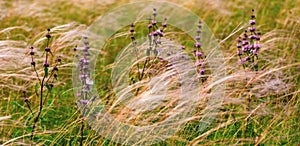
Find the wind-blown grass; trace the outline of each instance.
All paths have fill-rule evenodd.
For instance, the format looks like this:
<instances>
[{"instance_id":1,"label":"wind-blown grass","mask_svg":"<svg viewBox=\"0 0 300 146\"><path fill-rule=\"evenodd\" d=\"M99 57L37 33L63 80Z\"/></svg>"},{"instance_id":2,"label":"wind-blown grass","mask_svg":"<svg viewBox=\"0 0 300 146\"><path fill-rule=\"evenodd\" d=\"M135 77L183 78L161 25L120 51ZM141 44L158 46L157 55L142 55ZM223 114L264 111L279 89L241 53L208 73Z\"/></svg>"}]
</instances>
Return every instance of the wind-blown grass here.
<instances>
[{"instance_id":1,"label":"wind-blown grass","mask_svg":"<svg viewBox=\"0 0 300 146\"><path fill-rule=\"evenodd\" d=\"M298 145L300 134L299 104L300 40L300 0L274 1L270 0L256 1L233 1L229 2L214 0L209 2L189 0L182 3L180 1L174 0L174 2L189 8L204 20L218 39L225 58L226 77L207 85L209 88L221 83L227 85L223 105L211 126L202 133L198 132L197 124L201 118L201 104L190 119L184 119L189 122L171 138L155 145L257 145L261 144L268 145ZM26 86L34 114L38 111L38 99L34 97L34 85L32 81L36 79L35 74L30 66L29 46L33 45L38 56L43 56L45 28L51 28L53 38L51 45L55 52L63 58L63 66L60 66L59 83L61 88L53 90L47 102L37 126L34 141L40 145L80 145L82 118L76 104L76 99L73 94L72 83L73 47L78 44L82 33L96 18L108 10L124 4L129 1L91 1L71 0L57 1L53 0L43 1L4 1L0 2L0 120L0 144L9 145L29 145L31 128L34 119L23 100L22 91ZM260 70L256 72L243 70L242 66L237 64L236 45L236 39L242 32L249 19L251 8L255 8L257 26L262 33L261 40L262 48L259 54L259 64ZM106 98L114 96L111 85L107 84L114 59L124 45L129 43L130 39L120 32L106 45L97 62L101 63L96 71L96 80L99 96ZM85 126L84 137L84 145L118 145ZM117 115L119 119L129 122L130 114L122 111L125 116ZM252 98L249 111L245 110L248 105L245 98L249 94ZM192 52L192 43L186 42L187 51ZM176 35L177 31L169 30L169 36ZM114 101L110 98L108 105ZM153 117L144 120L149 122ZM157 113L164 110L156 109ZM42 60L35 60L41 64Z\"/></svg>"}]
</instances>

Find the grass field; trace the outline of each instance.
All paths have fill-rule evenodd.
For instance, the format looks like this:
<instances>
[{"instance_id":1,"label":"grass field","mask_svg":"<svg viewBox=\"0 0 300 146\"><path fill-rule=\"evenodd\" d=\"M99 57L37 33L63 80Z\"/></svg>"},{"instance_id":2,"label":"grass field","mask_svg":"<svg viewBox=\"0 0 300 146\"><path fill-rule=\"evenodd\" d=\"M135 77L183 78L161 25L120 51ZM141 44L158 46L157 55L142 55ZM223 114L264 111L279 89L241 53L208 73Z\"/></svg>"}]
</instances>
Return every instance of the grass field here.
<instances>
[{"instance_id":1,"label":"grass field","mask_svg":"<svg viewBox=\"0 0 300 146\"><path fill-rule=\"evenodd\" d=\"M299 97L300 83L300 0L264 0L258 1L226 0L187 0L183 1L173 0L170 1L189 9L200 17L211 30L217 40L224 56L224 66L227 78L221 83L226 85L222 105L210 126L200 132L197 126L201 120L202 108L201 104L181 129L176 132L170 137L153 145L271 145L281 145L296 146L300 145L300 101ZM73 48L80 43L82 33L100 16L113 9L135 0L50 0L46 1L34 0L22 0L10 1L0 0L0 145L123 145L112 141L93 130L83 119L74 94L72 80L72 71L75 52ZM42 66L46 41L45 35L50 27L52 36L49 45L54 55L48 58L53 59L60 55L63 64L59 66L58 79L47 99L37 123L33 140L30 140L33 125L36 115L39 111L40 98L36 96L35 89L37 78L31 65L30 46L35 48L35 59L37 63L37 74L44 75ZM129 35L122 35L122 32L129 30L129 26L114 34L115 38L106 43L102 54L96 59L97 65L95 69L95 85L98 92L98 96L111 106L115 100L110 79L112 64L120 51L130 43ZM242 34L250 18L251 9L255 9L256 21L256 26L261 32L261 48L258 61L259 71L255 72L245 69L237 63L239 58L236 54L236 39ZM115 113L117 118L132 124L143 124L143 118L154 123L162 119L153 117L161 114L165 109L155 108L155 112L130 120L130 114L125 110ZM193 45L187 35L177 38L186 45L186 50L192 52ZM173 27L168 27L165 38L174 38L179 30ZM32 113L24 99L23 90L27 90L25 94L29 101ZM142 27L143 23L139 23L136 28ZM146 90L141 89L140 93Z\"/></svg>"}]
</instances>

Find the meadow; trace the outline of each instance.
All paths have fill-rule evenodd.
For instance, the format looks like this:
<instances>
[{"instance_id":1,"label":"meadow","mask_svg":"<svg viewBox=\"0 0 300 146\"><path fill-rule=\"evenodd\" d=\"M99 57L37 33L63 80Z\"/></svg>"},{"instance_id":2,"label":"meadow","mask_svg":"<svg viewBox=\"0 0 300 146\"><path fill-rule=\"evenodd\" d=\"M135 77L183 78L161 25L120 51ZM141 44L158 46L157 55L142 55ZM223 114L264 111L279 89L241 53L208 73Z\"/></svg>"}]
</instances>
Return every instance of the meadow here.
<instances>
[{"instance_id":1,"label":"meadow","mask_svg":"<svg viewBox=\"0 0 300 146\"><path fill-rule=\"evenodd\" d=\"M134 137L134 133L128 138L122 139L121 127L114 128L103 128L108 135L112 135L112 139L98 133L90 124L83 113L100 109L87 109L85 105L91 104L92 99L86 97L83 87L87 88L92 84L97 97L109 108L108 112L120 121L131 125L140 126L150 125L164 121L177 108L182 109L183 114L185 108L178 107L178 91L183 85L177 84L181 77L172 71L167 61L157 57L155 51L147 53L146 57L134 62L128 78L131 91L114 90L115 85L123 86L122 81L111 81L111 77L122 78L116 73L123 72L122 67L119 71L114 65L125 63L121 55L131 56L130 43L134 48L144 44L133 45L136 39L146 36L156 25L147 20L126 26L112 35L105 43L102 51L96 51L92 49L88 53L88 38L82 37L86 30L95 23L98 17L104 15L111 10L132 2L144 2L132 0L25 0L7 1L1 0L0 6L0 145L148 145L145 141L150 141L154 138L162 140L149 144L158 146L197 145L281 145L296 146L300 145L300 39L300 0L255 0L251 1L233 0L207 0L173 0L169 1L187 9L199 16L202 21L198 25L202 25L199 29L204 29L199 38L185 34L186 32L171 25L164 27L164 22L173 21L168 19L161 21L164 34L161 40L170 43L174 41L180 42L181 51L188 52L188 56L195 62L204 62L213 55L202 51L197 43L206 40L201 35L212 35L218 45L219 50L222 54L222 68L218 69L206 63L200 65L196 73L199 78L198 88L191 89L194 94L204 96L199 100L195 100L195 109L190 116L179 120L173 120L178 124L184 123L182 127L177 129L176 125L172 128L176 129L170 136L162 130L157 132L160 136L156 137L148 133L137 143L131 143L130 138ZM146 97L149 89L147 82L151 82L154 77L167 78L174 82L168 83L167 99L162 101L154 99L140 100ZM214 110L214 104L207 102L218 86L224 87L224 92L218 94L223 98L216 110L209 115L214 117L206 128L201 129L205 106L209 105L209 109ZM138 98L132 99L141 103L131 101L133 110L116 103L120 101L115 97L126 94L122 92L131 93ZM100 53L96 58L89 58L97 64L93 67L88 66L88 54ZM89 83L87 79L88 68L94 69L94 83ZM155 31L154 45L160 46L156 35L160 36L160 31ZM214 71L223 78L213 80ZM244 49L248 43L254 47L244 51ZM153 81L154 86L164 81ZM149 16L157 14L152 14L154 10L150 10ZM163 103L163 106L156 106L156 103ZM198 29L196 25L188 27ZM131 102L124 98L124 103ZM248 30L246 38L244 30ZM76 57L79 53L83 58ZM123 47L128 50L122 52ZM147 108L152 108L150 113ZM252 31L252 27L258 29ZM223 70L224 74L220 75Z\"/></svg>"}]
</instances>

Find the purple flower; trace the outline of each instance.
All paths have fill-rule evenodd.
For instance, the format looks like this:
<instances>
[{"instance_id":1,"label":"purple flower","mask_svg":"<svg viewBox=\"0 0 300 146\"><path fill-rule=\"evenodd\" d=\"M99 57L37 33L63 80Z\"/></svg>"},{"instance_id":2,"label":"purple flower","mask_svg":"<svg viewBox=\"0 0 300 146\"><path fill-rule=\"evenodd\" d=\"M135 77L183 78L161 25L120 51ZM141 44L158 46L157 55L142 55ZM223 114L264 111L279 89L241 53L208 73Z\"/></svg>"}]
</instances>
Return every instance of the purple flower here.
<instances>
[{"instance_id":1,"label":"purple flower","mask_svg":"<svg viewBox=\"0 0 300 146\"><path fill-rule=\"evenodd\" d=\"M200 41L200 36L196 36L195 39L198 41Z\"/></svg>"},{"instance_id":2,"label":"purple flower","mask_svg":"<svg viewBox=\"0 0 300 146\"><path fill-rule=\"evenodd\" d=\"M260 36L256 36L255 40L256 39L258 41L260 41Z\"/></svg>"},{"instance_id":3,"label":"purple flower","mask_svg":"<svg viewBox=\"0 0 300 146\"><path fill-rule=\"evenodd\" d=\"M201 57L202 56L202 52L198 51L197 50L195 54L197 57Z\"/></svg>"},{"instance_id":4,"label":"purple flower","mask_svg":"<svg viewBox=\"0 0 300 146\"><path fill-rule=\"evenodd\" d=\"M237 48L242 48L241 44L237 44Z\"/></svg>"},{"instance_id":5,"label":"purple flower","mask_svg":"<svg viewBox=\"0 0 300 146\"><path fill-rule=\"evenodd\" d=\"M251 25L255 25L256 23L256 21L254 20L250 20L249 23Z\"/></svg>"},{"instance_id":6,"label":"purple flower","mask_svg":"<svg viewBox=\"0 0 300 146\"><path fill-rule=\"evenodd\" d=\"M200 69L200 74L203 75L205 74L205 70L204 69Z\"/></svg>"},{"instance_id":7,"label":"purple flower","mask_svg":"<svg viewBox=\"0 0 300 146\"><path fill-rule=\"evenodd\" d=\"M197 42L193 45L197 48L200 48L201 46L202 45L198 42Z\"/></svg>"},{"instance_id":8,"label":"purple flower","mask_svg":"<svg viewBox=\"0 0 300 146\"><path fill-rule=\"evenodd\" d=\"M154 19L152 22L152 25L156 25L157 23Z\"/></svg>"},{"instance_id":9,"label":"purple flower","mask_svg":"<svg viewBox=\"0 0 300 146\"><path fill-rule=\"evenodd\" d=\"M24 98L24 102L28 102L30 100L28 98Z\"/></svg>"},{"instance_id":10,"label":"purple flower","mask_svg":"<svg viewBox=\"0 0 300 146\"><path fill-rule=\"evenodd\" d=\"M251 35L247 38L252 39L256 39L256 36L255 35Z\"/></svg>"},{"instance_id":11,"label":"purple flower","mask_svg":"<svg viewBox=\"0 0 300 146\"><path fill-rule=\"evenodd\" d=\"M258 55L258 51L255 49L256 50L252 50L252 52L254 55Z\"/></svg>"},{"instance_id":12,"label":"purple flower","mask_svg":"<svg viewBox=\"0 0 300 146\"><path fill-rule=\"evenodd\" d=\"M165 22L163 22L162 25L164 28L167 27L167 23Z\"/></svg>"},{"instance_id":13,"label":"purple flower","mask_svg":"<svg viewBox=\"0 0 300 146\"><path fill-rule=\"evenodd\" d=\"M242 43L243 46L247 45L248 43L249 45L249 41L248 40L244 40Z\"/></svg>"},{"instance_id":14,"label":"purple flower","mask_svg":"<svg viewBox=\"0 0 300 146\"><path fill-rule=\"evenodd\" d=\"M185 47L186 46L181 46L181 50L182 48L184 51Z\"/></svg>"},{"instance_id":15,"label":"purple flower","mask_svg":"<svg viewBox=\"0 0 300 146\"><path fill-rule=\"evenodd\" d=\"M152 28L152 24L149 24L148 27L150 30Z\"/></svg>"},{"instance_id":16,"label":"purple flower","mask_svg":"<svg viewBox=\"0 0 300 146\"><path fill-rule=\"evenodd\" d=\"M49 67L49 63L47 62L45 62L44 65L44 67Z\"/></svg>"},{"instance_id":17,"label":"purple flower","mask_svg":"<svg viewBox=\"0 0 300 146\"><path fill-rule=\"evenodd\" d=\"M81 97L81 93L77 93L76 95L77 97Z\"/></svg>"},{"instance_id":18,"label":"purple flower","mask_svg":"<svg viewBox=\"0 0 300 146\"><path fill-rule=\"evenodd\" d=\"M254 44L254 48L256 49L260 49L260 44Z\"/></svg>"},{"instance_id":19,"label":"purple flower","mask_svg":"<svg viewBox=\"0 0 300 146\"><path fill-rule=\"evenodd\" d=\"M242 53L239 49L237 52L237 55L241 56L242 54Z\"/></svg>"},{"instance_id":20,"label":"purple flower","mask_svg":"<svg viewBox=\"0 0 300 146\"><path fill-rule=\"evenodd\" d=\"M251 32L257 31L256 30L256 28L254 27L250 27L247 29Z\"/></svg>"}]
</instances>

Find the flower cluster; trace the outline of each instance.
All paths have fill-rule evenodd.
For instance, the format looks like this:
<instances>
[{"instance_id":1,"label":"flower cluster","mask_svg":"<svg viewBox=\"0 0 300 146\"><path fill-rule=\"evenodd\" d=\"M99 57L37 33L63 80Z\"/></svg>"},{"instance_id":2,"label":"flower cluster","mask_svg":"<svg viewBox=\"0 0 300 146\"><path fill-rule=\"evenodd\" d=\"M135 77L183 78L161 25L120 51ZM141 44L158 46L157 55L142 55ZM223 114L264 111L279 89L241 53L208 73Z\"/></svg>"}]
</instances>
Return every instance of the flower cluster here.
<instances>
[{"instance_id":1,"label":"flower cluster","mask_svg":"<svg viewBox=\"0 0 300 146\"><path fill-rule=\"evenodd\" d=\"M261 33L258 31L257 30L255 26L256 22L254 13L254 9L252 9L251 20L250 18L248 30L245 30L243 36L240 36L237 41L237 47L238 49L237 54L239 57L240 58L238 62L243 65L244 68L249 67L254 70L258 70L258 66L256 61L258 58L258 53L260 49L260 39Z\"/></svg>"},{"instance_id":2,"label":"flower cluster","mask_svg":"<svg viewBox=\"0 0 300 146\"><path fill-rule=\"evenodd\" d=\"M162 23L160 29L159 26L158 27L156 19L157 13L157 11L154 7L152 15L153 17L148 18L149 22L148 26L148 30L149 48L147 50L147 56L151 56L150 55L153 50L153 52L156 57L158 53L157 48L160 43L161 45L161 37L165 36L164 35L164 30L166 29L167 25L167 18L164 18L164 21Z\"/></svg>"}]
</instances>

